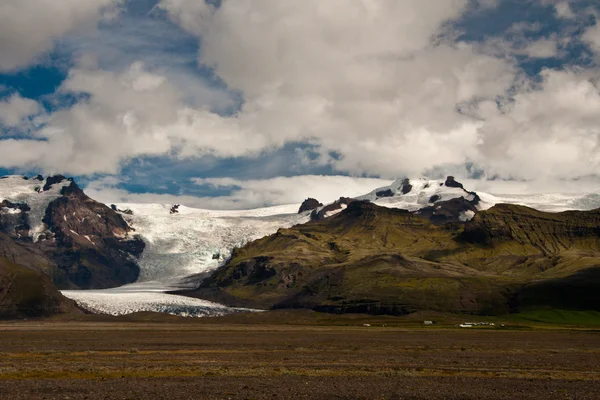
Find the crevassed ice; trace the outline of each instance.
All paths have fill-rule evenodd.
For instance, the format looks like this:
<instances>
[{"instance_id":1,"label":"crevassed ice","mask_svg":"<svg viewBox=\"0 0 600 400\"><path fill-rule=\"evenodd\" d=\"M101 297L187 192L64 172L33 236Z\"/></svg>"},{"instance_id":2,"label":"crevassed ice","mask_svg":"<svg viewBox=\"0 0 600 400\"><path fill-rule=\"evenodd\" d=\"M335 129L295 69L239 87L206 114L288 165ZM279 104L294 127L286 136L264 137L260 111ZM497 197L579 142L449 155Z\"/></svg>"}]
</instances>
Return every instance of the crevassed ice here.
<instances>
[{"instance_id":1,"label":"crevassed ice","mask_svg":"<svg viewBox=\"0 0 600 400\"><path fill-rule=\"evenodd\" d=\"M171 205L137 204L118 204L118 209L132 209L134 215L126 217L137 232L146 243L146 248L140 261L140 276L138 282L159 281L171 281L177 277L182 277L214 270L229 257L233 248L242 246L246 243L274 233L280 228L286 228L299 223L307 222L310 217L306 214L297 214L298 205L283 206L241 211L218 211L197 209L181 206L178 213L170 214Z\"/></svg>"}]
</instances>

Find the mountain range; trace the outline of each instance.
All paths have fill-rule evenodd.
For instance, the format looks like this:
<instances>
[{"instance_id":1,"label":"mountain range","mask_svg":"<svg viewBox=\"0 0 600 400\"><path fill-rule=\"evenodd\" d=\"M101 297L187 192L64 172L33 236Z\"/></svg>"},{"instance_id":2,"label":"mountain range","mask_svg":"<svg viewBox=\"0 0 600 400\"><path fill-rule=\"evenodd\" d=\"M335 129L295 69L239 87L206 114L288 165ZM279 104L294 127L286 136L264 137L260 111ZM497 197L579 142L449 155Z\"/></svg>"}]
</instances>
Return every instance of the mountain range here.
<instances>
[{"instance_id":1,"label":"mountain range","mask_svg":"<svg viewBox=\"0 0 600 400\"><path fill-rule=\"evenodd\" d=\"M86 196L73 180L62 176L36 177L9 176L0 178L0 317L40 316L77 310L73 301L88 311L120 314L137 311L161 311L183 315L222 315L228 309L207 300L231 306L263 309L306 308L329 312L355 312L402 314L423 310L480 314L501 314L530 308L549 307L600 310L600 298L596 293L600 283L600 209L597 195L564 196L502 197L470 191L451 176L444 180L402 179L358 198L342 198L328 205L311 198L302 204L243 211L216 211L195 209L176 205L102 204Z\"/></svg>"}]
</instances>

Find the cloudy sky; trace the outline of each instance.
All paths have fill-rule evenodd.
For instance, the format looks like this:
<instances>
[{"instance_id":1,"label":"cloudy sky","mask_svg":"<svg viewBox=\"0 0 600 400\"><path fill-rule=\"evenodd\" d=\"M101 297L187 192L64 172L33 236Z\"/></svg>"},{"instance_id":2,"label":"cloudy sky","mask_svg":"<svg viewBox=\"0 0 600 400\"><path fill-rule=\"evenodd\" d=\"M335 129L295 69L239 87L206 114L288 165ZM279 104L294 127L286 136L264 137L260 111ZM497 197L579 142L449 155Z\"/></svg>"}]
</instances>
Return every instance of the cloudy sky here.
<instances>
[{"instance_id":1,"label":"cloudy sky","mask_svg":"<svg viewBox=\"0 0 600 400\"><path fill-rule=\"evenodd\" d=\"M577 182L597 182L600 166L600 5L594 0L5 0L0 3L0 173L60 173L76 177L89 192L105 201L142 201L175 202L213 208L240 208L295 202L312 195L325 202L341 196L359 195L398 177L441 177L446 175L490 181L529 183L533 189L553 191L557 181L574 188Z\"/></svg>"}]
</instances>

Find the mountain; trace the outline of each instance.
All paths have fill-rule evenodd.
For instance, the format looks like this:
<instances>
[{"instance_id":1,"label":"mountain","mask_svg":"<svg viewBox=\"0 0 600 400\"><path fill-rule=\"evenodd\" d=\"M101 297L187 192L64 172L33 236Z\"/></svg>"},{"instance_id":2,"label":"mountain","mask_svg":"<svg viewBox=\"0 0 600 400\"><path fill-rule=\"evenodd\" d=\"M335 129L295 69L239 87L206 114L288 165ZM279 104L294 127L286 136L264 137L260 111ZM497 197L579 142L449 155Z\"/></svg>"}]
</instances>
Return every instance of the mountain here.
<instances>
[{"instance_id":1,"label":"mountain","mask_svg":"<svg viewBox=\"0 0 600 400\"><path fill-rule=\"evenodd\" d=\"M0 257L48 275L58 288L105 288L118 286L136 281L139 275L138 257L142 254L145 244L119 213L107 206L90 199L73 180L57 174L46 179L40 176L31 179L21 176L8 176L0 178Z\"/></svg>"},{"instance_id":2,"label":"mountain","mask_svg":"<svg viewBox=\"0 0 600 400\"><path fill-rule=\"evenodd\" d=\"M0 179L0 257L29 270L45 273L64 294L88 310L118 315L138 311L159 311L182 315L217 315L236 311L205 300L218 300L230 305L258 307L306 307L329 311L361 311L399 313L422 308L472 312L492 312L533 304L552 304L556 289L573 288L573 308L594 299L595 272L589 261L596 258L594 249L588 258L582 257L582 243L577 236L587 217L568 223L572 217L535 225L539 231L529 247L522 244L521 226L502 226L501 220L546 221L546 214L536 215L533 210L509 209L509 217L498 214L500 203L520 203L554 211L570 208L588 209L600 205L599 196L542 195L531 197L501 197L469 191L452 177L442 180L402 179L358 198L343 198L326 206L311 198L301 204L235 211L202 210L171 204L116 204L108 206L90 199L73 181L62 176L34 177L11 176ZM172 296L168 291L197 288L204 279L204 285L190 297ZM567 249L556 247L569 238L577 243ZM549 231L556 232L555 239L541 240ZM368 219L355 211L357 206L371 208L363 210ZM331 284L323 284L323 276L330 276ZM345 284L337 289L336 278ZM589 236L592 225L583 230Z\"/></svg>"},{"instance_id":3,"label":"mountain","mask_svg":"<svg viewBox=\"0 0 600 400\"><path fill-rule=\"evenodd\" d=\"M516 205L500 204L474 214L472 220L458 223L435 224L428 216L406 210L382 207L367 201L353 201L342 211L330 217L285 229L235 250L229 262L205 280L198 289L185 295L226 303L230 305L271 309L284 308L309 308L322 311L402 314L424 309L442 311L493 314L509 312L529 307L559 306L600 310L600 302L587 302L598 298L600 258L600 210L547 213ZM567 292L577 298L566 298Z\"/></svg>"}]
</instances>

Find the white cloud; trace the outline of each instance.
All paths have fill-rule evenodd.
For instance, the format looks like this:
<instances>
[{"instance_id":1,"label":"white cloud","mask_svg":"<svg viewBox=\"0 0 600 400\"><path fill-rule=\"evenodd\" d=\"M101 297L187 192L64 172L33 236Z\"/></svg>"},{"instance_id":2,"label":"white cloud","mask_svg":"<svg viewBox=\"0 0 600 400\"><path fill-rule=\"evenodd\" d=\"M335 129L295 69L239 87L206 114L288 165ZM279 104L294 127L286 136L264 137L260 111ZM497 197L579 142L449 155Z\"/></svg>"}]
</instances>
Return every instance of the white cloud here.
<instances>
[{"instance_id":1,"label":"white cloud","mask_svg":"<svg viewBox=\"0 0 600 400\"><path fill-rule=\"evenodd\" d=\"M529 43L522 48L517 51L517 54L525 55L531 58L552 58L558 56L558 42L556 38L549 38L547 39L542 39L533 41Z\"/></svg>"},{"instance_id":2,"label":"white cloud","mask_svg":"<svg viewBox=\"0 0 600 400\"><path fill-rule=\"evenodd\" d=\"M341 160L330 160L338 169L359 173L366 171L387 176L418 172L440 161L463 163L477 141L476 122L457 112L457 104L503 95L513 82L515 71L511 62L482 54L468 44L455 44L438 38L444 31L445 22L460 16L466 9L468 1L358 1L350 3L343 1L283 1L279 2L234 0L226 2L218 9L182 0L164 0L161 5L187 30L202 37L201 62L214 67L217 74L231 87L242 91L246 102L235 118L235 128L242 130L251 138L257 137L267 146L281 146L284 142L308 140L320 146L324 159L331 150L343 155Z\"/></svg>"},{"instance_id":3,"label":"white cloud","mask_svg":"<svg viewBox=\"0 0 600 400\"><path fill-rule=\"evenodd\" d=\"M600 168L600 70L568 70L562 71L546 70L541 73L542 82L536 86L522 89L514 96L514 101L506 104L499 109L493 104L480 104L479 115L486 122L480 127L481 139L479 157L476 161L489 167L489 175L530 179L569 178L597 174Z\"/></svg>"},{"instance_id":4,"label":"white cloud","mask_svg":"<svg viewBox=\"0 0 600 400\"><path fill-rule=\"evenodd\" d=\"M0 46L0 71L9 71L26 66L35 61L37 57L51 50L54 45L54 41L67 33L77 29L95 27L98 21L102 19L105 12L113 12L113 7L122 0L3 0L0 4Z\"/></svg>"},{"instance_id":5,"label":"white cloud","mask_svg":"<svg viewBox=\"0 0 600 400\"><path fill-rule=\"evenodd\" d=\"M562 1L558 3L555 6L556 15L560 18L568 19L572 19L576 17L575 13L572 10L568 1Z\"/></svg>"},{"instance_id":6,"label":"white cloud","mask_svg":"<svg viewBox=\"0 0 600 400\"><path fill-rule=\"evenodd\" d=\"M0 159L0 167L38 168L47 173L92 174L97 172L116 173L121 163L129 158L144 155L164 155L172 152L183 157L197 154L189 148L200 149L213 148L221 154L233 156L242 154L230 145L230 141L239 142L245 139L241 132L231 129L227 123L205 108L197 109L188 108L182 101L183 94L169 83L164 76L146 71L141 63L134 63L129 69L120 74L96 69L89 65L73 69L61 87L60 92L88 93L90 99L80 101L71 108L58 111L42 119L43 128L36 132L36 139L44 141L29 144L25 142L20 146L30 146L31 154L24 154L21 158L13 156ZM207 98L216 103L228 102L227 97L204 86ZM7 149L18 144L1 143L0 155ZM9 113L10 122L16 122L18 115Z\"/></svg>"},{"instance_id":7,"label":"white cloud","mask_svg":"<svg viewBox=\"0 0 600 400\"><path fill-rule=\"evenodd\" d=\"M324 203L332 202L342 196L349 197L354 197L365 194L378 187L389 185L391 181L378 179L349 177L345 176L311 176L280 177L262 180L241 180L230 178L222 178L194 179L195 184L223 188L235 187L230 195L217 197L205 197L179 196L147 193L136 194L114 187L118 182L113 178L92 182L85 189L86 193L93 198L106 203L144 203L181 204L193 207L209 209L248 209L274 205L289 204L298 204L310 196Z\"/></svg>"},{"instance_id":8,"label":"white cloud","mask_svg":"<svg viewBox=\"0 0 600 400\"><path fill-rule=\"evenodd\" d=\"M41 106L35 101L30 99L24 98L18 94L14 94L6 99L0 101L0 125L4 125L8 127L17 127L22 124L24 120L41 112Z\"/></svg>"},{"instance_id":9,"label":"white cloud","mask_svg":"<svg viewBox=\"0 0 600 400\"><path fill-rule=\"evenodd\" d=\"M583 41L588 44L591 49L595 53L600 64L600 23L596 23L594 26L587 28L582 37Z\"/></svg>"}]
</instances>

